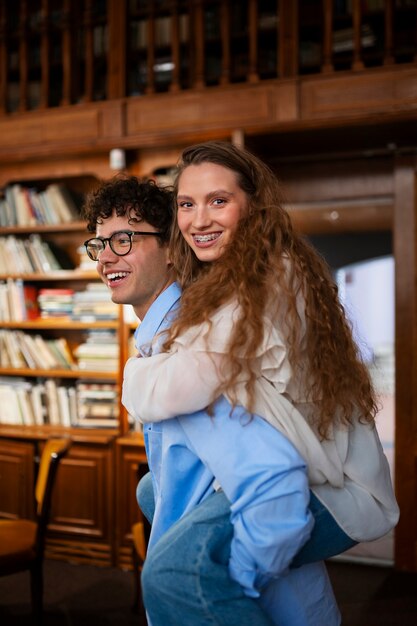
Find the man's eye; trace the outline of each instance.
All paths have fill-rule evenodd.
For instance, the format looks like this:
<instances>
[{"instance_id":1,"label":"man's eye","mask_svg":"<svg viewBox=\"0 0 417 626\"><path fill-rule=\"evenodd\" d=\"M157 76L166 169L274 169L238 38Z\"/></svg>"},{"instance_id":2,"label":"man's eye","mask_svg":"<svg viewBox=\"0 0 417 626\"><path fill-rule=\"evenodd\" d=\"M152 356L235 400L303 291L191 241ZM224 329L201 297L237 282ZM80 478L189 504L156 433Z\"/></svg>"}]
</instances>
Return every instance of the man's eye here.
<instances>
[{"instance_id":1,"label":"man's eye","mask_svg":"<svg viewBox=\"0 0 417 626\"><path fill-rule=\"evenodd\" d=\"M121 236L116 239L116 243L119 245L126 246L124 245L129 245L130 241L130 238L127 236Z\"/></svg>"}]
</instances>

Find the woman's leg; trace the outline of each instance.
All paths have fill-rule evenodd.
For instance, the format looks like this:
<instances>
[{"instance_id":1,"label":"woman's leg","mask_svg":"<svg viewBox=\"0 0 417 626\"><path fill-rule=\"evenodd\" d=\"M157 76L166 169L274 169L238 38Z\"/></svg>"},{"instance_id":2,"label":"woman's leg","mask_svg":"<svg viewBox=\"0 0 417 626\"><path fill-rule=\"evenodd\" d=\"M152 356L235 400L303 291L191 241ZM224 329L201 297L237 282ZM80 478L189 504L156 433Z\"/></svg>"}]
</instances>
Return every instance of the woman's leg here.
<instances>
[{"instance_id":1,"label":"woman's leg","mask_svg":"<svg viewBox=\"0 0 417 626\"><path fill-rule=\"evenodd\" d=\"M294 559L291 565L293 567L298 567L302 565L326 559L344 552L357 544L339 526L327 509L315 495L311 490L309 507L315 521L314 527L311 535L309 539ZM137 491L137 497L140 508L151 524L154 512L154 499L151 475L148 473L143 477L138 486Z\"/></svg>"},{"instance_id":2,"label":"woman's leg","mask_svg":"<svg viewBox=\"0 0 417 626\"><path fill-rule=\"evenodd\" d=\"M311 490L309 508L313 515L315 522L312 533L309 539L294 558L290 567L299 567L303 565L327 559L345 551L357 544L342 530L328 510L315 495Z\"/></svg>"},{"instance_id":3,"label":"woman's leg","mask_svg":"<svg viewBox=\"0 0 417 626\"><path fill-rule=\"evenodd\" d=\"M136 498L140 508L142 512L150 524L152 524L155 508L155 504L152 480L151 472L147 472L141 479L137 486L136 493Z\"/></svg>"},{"instance_id":4,"label":"woman's leg","mask_svg":"<svg viewBox=\"0 0 417 626\"><path fill-rule=\"evenodd\" d=\"M268 617L262 612L258 603L244 595L240 586L231 579L227 567L233 530L230 520L230 504L222 491L211 496L174 525L158 542L147 556L142 574L144 604L151 618L152 626L212 626L216 625L260 626L271 624ZM315 495L310 491L310 509L316 521L311 537L293 560L291 568L326 559L345 551L356 543L345 534ZM139 505L151 523L154 511L154 501L151 475L147 474L138 485L137 494Z\"/></svg>"},{"instance_id":5,"label":"woman's leg","mask_svg":"<svg viewBox=\"0 0 417 626\"><path fill-rule=\"evenodd\" d=\"M230 578L228 568L233 527L230 521L230 505L223 492L216 492L176 523L148 552L142 573L142 593L145 607L153 626L246 626L269 626L273 623L261 608L257 600L248 597L244 594L241 586Z\"/></svg>"}]
</instances>

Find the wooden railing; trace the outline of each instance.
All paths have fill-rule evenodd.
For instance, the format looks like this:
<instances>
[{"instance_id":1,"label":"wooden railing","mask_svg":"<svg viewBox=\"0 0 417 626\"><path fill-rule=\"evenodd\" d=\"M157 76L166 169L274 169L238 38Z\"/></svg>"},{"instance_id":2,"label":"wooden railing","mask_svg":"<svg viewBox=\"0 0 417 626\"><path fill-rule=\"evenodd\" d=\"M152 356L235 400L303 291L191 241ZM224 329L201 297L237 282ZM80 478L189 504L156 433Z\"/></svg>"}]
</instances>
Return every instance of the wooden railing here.
<instances>
[{"instance_id":1,"label":"wooden railing","mask_svg":"<svg viewBox=\"0 0 417 626\"><path fill-rule=\"evenodd\" d=\"M1 0L0 5L0 111L4 114L42 108L164 92L288 78L312 74L345 71L362 71L372 67L416 62L417 54L417 0L245 0Z\"/></svg>"}]
</instances>

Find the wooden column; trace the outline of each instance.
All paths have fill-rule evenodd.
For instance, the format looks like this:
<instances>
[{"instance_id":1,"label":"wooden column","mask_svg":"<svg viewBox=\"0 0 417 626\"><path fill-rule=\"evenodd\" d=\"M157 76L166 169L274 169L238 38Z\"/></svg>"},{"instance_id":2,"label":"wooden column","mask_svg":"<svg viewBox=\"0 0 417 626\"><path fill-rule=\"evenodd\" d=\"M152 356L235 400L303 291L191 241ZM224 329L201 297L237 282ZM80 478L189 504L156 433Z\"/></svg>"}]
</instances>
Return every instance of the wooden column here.
<instances>
[{"instance_id":1,"label":"wooden column","mask_svg":"<svg viewBox=\"0 0 417 626\"><path fill-rule=\"evenodd\" d=\"M155 4L154 0L151 0L150 5L150 10L148 18L147 31L147 76L146 93L151 94L155 92L155 39Z\"/></svg>"},{"instance_id":2,"label":"wooden column","mask_svg":"<svg viewBox=\"0 0 417 626\"><path fill-rule=\"evenodd\" d=\"M198 89L203 88L205 85L204 75L205 55L204 19L204 14L202 0L195 0L194 6L194 10L192 11L190 16L192 19L191 29L194 34L195 62L194 86Z\"/></svg>"},{"instance_id":3,"label":"wooden column","mask_svg":"<svg viewBox=\"0 0 417 626\"><path fill-rule=\"evenodd\" d=\"M28 57L27 34L27 4L26 0L21 0L19 23L19 112L23 112L27 110L28 106Z\"/></svg>"},{"instance_id":4,"label":"wooden column","mask_svg":"<svg viewBox=\"0 0 417 626\"><path fill-rule=\"evenodd\" d=\"M258 65L258 11L257 0L249 0L248 11L249 44L249 64L247 80L251 83L259 82Z\"/></svg>"},{"instance_id":5,"label":"wooden column","mask_svg":"<svg viewBox=\"0 0 417 626\"><path fill-rule=\"evenodd\" d=\"M180 38L179 23L178 4L178 0L171 0L171 56L173 65L172 76L172 80L170 86L170 92L178 92L180 88Z\"/></svg>"},{"instance_id":6,"label":"wooden column","mask_svg":"<svg viewBox=\"0 0 417 626\"><path fill-rule=\"evenodd\" d=\"M220 81L220 85L227 85L230 81L231 63L230 40L231 35L230 24L230 0L222 0L221 5L220 25L221 31L222 55L222 63Z\"/></svg>"},{"instance_id":7,"label":"wooden column","mask_svg":"<svg viewBox=\"0 0 417 626\"><path fill-rule=\"evenodd\" d=\"M126 94L126 45L127 33L126 25L127 21L126 14L126 0L107 0L107 18L109 43L107 53L107 64L108 68L107 83L107 99L116 99L123 98Z\"/></svg>"},{"instance_id":8,"label":"wooden column","mask_svg":"<svg viewBox=\"0 0 417 626\"><path fill-rule=\"evenodd\" d=\"M352 0L353 28L353 55L352 70L358 70L363 69L364 65L361 59L361 50L362 46L361 42L362 36L361 29L362 31L362 19L361 0Z\"/></svg>"},{"instance_id":9,"label":"wooden column","mask_svg":"<svg viewBox=\"0 0 417 626\"><path fill-rule=\"evenodd\" d=\"M416 158L409 156L398 157L395 165L394 180L395 207L394 216L394 242L396 297L396 393L395 472L396 493L401 512L400 520L395 532L395 566L400 570L417 571L417 226L416 203Z\"/></svg>"},{"instance_id":10,"label":"wooden column","mask_svg":"<svg viewBox=\"0 0 417 626\"><path fill-rule=\"evenodd\" d=\"M92 0L86 0L84 16L85 44L85 48L84 52L85 56L84 62L85 68L84 95L84 100L90 103L93 99L94 77L94 48L93 33L92 4Z\"/></svg>"},{"instance_id":11,"label":"wooden column","mask_svg":"<svg viewBox=\"0 0 417 626\"><path fill-rule=\"evenodd\" d=\"M385 23L385 32L384 55L384 65L390 65L395 62L393 54L393 0L385 0L385 13L384 17Z\"/></svg>"},{"instance_id":12,"label":"wooden column","mask_svg":"<svg viewBox=\"0 0 417 626\"><path fill-rule=\"evenodd\" d=\"M323 53L323 57L322 72L325 73L333 72L333 4L333 0L323 0L323 14L324 30Z\"/></svg>"},{"instance_id":13,"label":"wooden column","mask_svg":"<svg viewBox=\"0 0 417 626\"><path fill-rule=\"evenodd\" d=\"M62 92L61 105L65 106L73 103L75 78L78 78L78 72L73 61L74 53L74 43L73 39L74 35L73 27L74 21L77 23L76 16L71 11L71 0L64 0L63 7L62 36Z\"/></svg>"},{"instance_id":14,"label":"wooden column","mask_svg":"<svg viewBox=\"0 0 417 626\"><path fill-rule=\"evenodd\" d=\"M41 75L40 97L39 108L45 108L48 106L49 99L50 67L49 65L50 61L49 29L49 0L42 0L41 15L41 32L40 53Z\"/></svg>"},{"instance_id":15,"label":"wooden column","mask_svg":"<svg viewBox=\"0 0 417 626\"><path fill-rule=\"evenodd\" d=\"M298 51L299 47L298 38L298 1L288 2L285 0L278 0L278 30L279 28L278 43L279 48L278 55L278 78L293 77L298 74Z\"/></svg>"},{"instance_id":16,"label":"wooden column","mask_svg":"<svg viewBox=\"0 0 417 626\"><path fill-rule=\"evenodd\" d=\"M0 7L0 114L4 114L6 111L7 87L7 40L6 17L6 7L4 2L0 2Z\"/></svg>"}]
</instances>

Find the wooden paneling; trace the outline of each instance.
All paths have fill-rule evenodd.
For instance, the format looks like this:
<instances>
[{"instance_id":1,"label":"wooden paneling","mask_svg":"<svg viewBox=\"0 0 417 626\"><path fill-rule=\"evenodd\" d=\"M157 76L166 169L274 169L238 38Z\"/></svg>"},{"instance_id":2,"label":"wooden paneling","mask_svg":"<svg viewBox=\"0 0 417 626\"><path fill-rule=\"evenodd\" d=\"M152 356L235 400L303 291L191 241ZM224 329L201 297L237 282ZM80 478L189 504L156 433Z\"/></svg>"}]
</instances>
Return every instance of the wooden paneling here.
<instances>
[{"instance_id":1,"label":"wooden paneling","mask_svg":"<svg viewBox=\"0 0 417 626\"><path fill-rule=\"evenodd\" d=\"M400 569L416 571L417 567L417 369L417 251L416 162L414 157L402 157L397 160L395 175L395 209L394 250L396 262L395 280L396 284L396 449L395 459L396 491L401 513L395 536L395 564Z\"/></svg>"},{"instance_id":2,"label":"wooden paneling","mask_svg":"<svg viewBox=\"0 0 417 626\"><path fill-rule=\"evenodd\" d=\"M268 99L266 89L260 93L256 90L245 91L239 101L239 107L231 106L236 96L233 90L227 91L223 89L220 100L216 88L203 98L198 94L178 94L175 101L177 106L170 106L165 96L165 111L162 117L160 113L161 96L155 96L144 99L131 99L127 106L127 134L132 135L154 131L158 128L162 131L171 130L178 130L179 124L188 129L197 126L227 125L231 123L235 126L240 124L244 120L252 119L256 110L259 119L266 121L270 113L268 105Z\"/></svg>"},{"instance_id":3,"label":"wooden paneling","mask_svg":"<svg viewBox=\"0 0 417 626\"><path fill-rule=\"evenodd\" d=\"M93 151L107 153L113 147L133 149L173 144L182 145L205 139L230 137L236 129L251 135L307 130L320 124L322 129L363 123L363 133L367 132L365 122L373 116L373 121L399 121L417 112L417 70L401 68L395 71L380 68L358 74L265 81L251 85L226 85L202 90L150 95L97 103L81 104L75 107L62 107L46 111L34 111L0 119L0 162L9 163L11 158L21 162L33 155L57 158L60 154L75 155ZM417 123L413 118L409 122L413 129Z\"/></svg>"},{"instance_id":4,"label":"wooden paneling","mask_svg":"<svg viewBox=\"0 0 417 626\"><path fill-rule=\"evenodd\" d=\"M61 532L90 540L95 539L106 543L110 542L111 517L112 513L111 496L113 484L111 477L111 468L113 461L112 450L105 447L95 445L91 443L83 446L75 444L60 468L51 515L50 526L51 530Z\"/></svg>"},{"instance_id":5,"label":"wooden paneling","mask_svg":"<svg viewBox=\"0 0 417 626\"><path fill-rule=\"evenodd\" d=\"M79 438L75 432L72 447L68 456L60 463L53 495L47 541L47 556L53 558L62 558L76 561L110 565L114 564L114 463L113 436L95 436L80 432ZM26 429L19 434L23 441L15 441L8 438L14 435L2 427L0 443L0 517L12 519L22 517L29 518L33 517L35 452L40 451L47 434L36 429Z\"/></svg>"},{"instance_id":6,"label":"wooden paneling","mask_svg":"<svg viewBox=\"0 0 417 626\"><path fill-rule=\"evenodd\" d=\"M287 206L294 225L297 229L307 234L330 234L367 231L391 231L393 224L393 197L377 198L370 197L352 201L346 200L330 200L326 202L314 202L302 204L294 204Z\"/></svg>"},{"instance_id":7,"label":"wooden paneling","mask_svg":"<svg viewBox=\"0 0 417 626\"><path fill-rule=\"evenodd\" d=\"M417 110L417 69L396 69L396 71L378 70L340 76L305 79L301 85L300 97L301 105L300 110L302 119L306 120L332 118L344 116L349 117L379 112L384 113L399 108L403 111L409 109Z\"/></svg>"},{"instance_id":8,"label":"wooden paneling","mask_svg":"<svg viewBox=\"0 0 417 626\"><path fill-rule=\"evenodd\" d=\"M26 518L34 518L34 479L35 457L35 445L30 443L11 442L7 442L0 440L0 517L9 519Z\"/></svg>"},{"instance_id":9,"label":"wooden paneling","mask_svg":"<svg viewBox=\"0 0 417 626\"><path fill-rule=\"evenodd\" d=\"M132 435L118 439L116 446L116 471L117 481L116 504L116 558L119 566L126 567L131 567L132 537L131 528L134 523L144 519L136 501L136 489L139 479L148 469L142 435Z\"/></svg>"}]
</instances>

